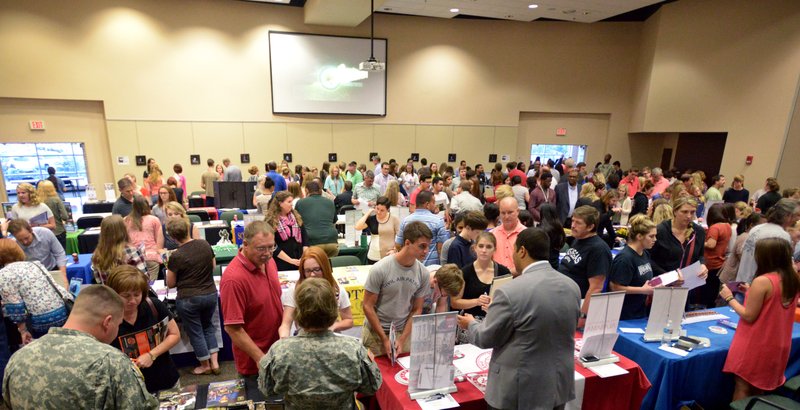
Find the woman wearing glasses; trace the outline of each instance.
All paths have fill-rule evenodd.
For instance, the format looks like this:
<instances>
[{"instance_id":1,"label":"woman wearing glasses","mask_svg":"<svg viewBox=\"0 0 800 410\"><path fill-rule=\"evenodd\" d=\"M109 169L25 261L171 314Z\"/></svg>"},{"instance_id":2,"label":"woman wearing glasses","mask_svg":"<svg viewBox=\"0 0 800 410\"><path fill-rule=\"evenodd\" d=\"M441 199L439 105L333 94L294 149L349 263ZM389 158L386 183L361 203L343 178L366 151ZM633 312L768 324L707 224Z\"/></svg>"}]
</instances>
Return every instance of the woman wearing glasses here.
<instances>
[{"instance_id":1,"label":"woman wearing glasses","mask_svg":"<svg viewBox=\"0 0 800 410\"><path fill-rule=\"evenodd\" d=\"M345 330L353 327L353 318L351 310L349 296L345 289L337 283L333 276L330 261L325 251L318 247L314 246L307 249L300 260L299 271L299 278L295 286L282 293L281 299L284 308L282 323L279 329L279 334L282 339L291 335L291 328L295 318L296 305L294 297L295 290L306 278L321 278L329 282L336 296L339 313L339 319L332 324L329 329L335 332Z\"/></svg>"}]
</instances>

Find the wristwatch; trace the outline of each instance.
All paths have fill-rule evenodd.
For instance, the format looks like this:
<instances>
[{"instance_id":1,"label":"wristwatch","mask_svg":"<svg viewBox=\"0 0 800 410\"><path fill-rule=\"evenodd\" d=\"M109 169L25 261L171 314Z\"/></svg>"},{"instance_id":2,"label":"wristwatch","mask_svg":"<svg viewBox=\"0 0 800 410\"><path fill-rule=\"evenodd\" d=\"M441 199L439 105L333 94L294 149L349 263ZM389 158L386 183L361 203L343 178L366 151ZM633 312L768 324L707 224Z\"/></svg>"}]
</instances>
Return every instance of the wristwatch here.
<instances>
[{"instance_id":1,"label":"wristwatch","mask_svg":"<svg viewBox=\"0 0 800 410\"><path fill-rule=\"evenodd\" d=\"M586 319L587 317L587 313L585 313L581 312L580 317L582 319Z\"/></svg>"}]
</instances>

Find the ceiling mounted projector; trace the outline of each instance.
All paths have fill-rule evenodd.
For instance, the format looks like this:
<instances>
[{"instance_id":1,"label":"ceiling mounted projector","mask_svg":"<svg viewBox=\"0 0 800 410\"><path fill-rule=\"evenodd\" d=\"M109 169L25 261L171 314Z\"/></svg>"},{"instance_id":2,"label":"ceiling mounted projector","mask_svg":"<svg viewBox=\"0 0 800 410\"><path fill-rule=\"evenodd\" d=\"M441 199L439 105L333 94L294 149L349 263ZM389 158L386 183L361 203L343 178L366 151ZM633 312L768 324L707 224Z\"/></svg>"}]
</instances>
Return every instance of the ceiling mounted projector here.
<instances>
[{"instance_id":1,"label":"ceiling mounted projector","mask_svg":"<svg viewBox=\"0 0 800 410\"><path fill-rule=\"evenodd\" d=\"M359 63L359 71L376 72L380 72L385 71L386 67L386 62L379 62L374 56L374 0L371 0L370 5L370 22L371 26L370 41L370 58L366 61Z\"/></svg>"},{"instance_id":2,"label":"ceiling mounted projector","mask_svg":"<svg viewBox=\"0 0 800 410\"><path fill-rule=\"evenodd\" d=\"M385 71L386 67L386 63L377 61L374 57L372 57L366 61L359 63L359 70L363 71L374 72L378 72Z\"/></svg>"}]
</instances>

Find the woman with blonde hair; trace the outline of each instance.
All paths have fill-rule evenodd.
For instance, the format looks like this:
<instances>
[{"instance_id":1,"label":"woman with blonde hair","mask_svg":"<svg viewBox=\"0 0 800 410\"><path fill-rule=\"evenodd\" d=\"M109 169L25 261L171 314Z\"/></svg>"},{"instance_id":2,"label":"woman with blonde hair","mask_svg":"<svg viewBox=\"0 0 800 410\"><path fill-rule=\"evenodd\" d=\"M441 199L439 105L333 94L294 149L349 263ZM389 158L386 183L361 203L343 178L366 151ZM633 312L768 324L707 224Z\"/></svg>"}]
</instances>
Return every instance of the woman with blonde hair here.
<instances>
[{"instance_id":1,"label":"woman with blonde hair","mask_svg":"<svg viewBox=\"0 0 800 410\"><path fill-rule=\"evenodd\" d=\"M282 293L281 299L284 308L282 324L279 329L279 334L282 339L291 335L291 328L295 318L296 306L294 298L295 289L301 285L305 279L314 278L321 278L329 283L335 294L339 311L339 318L328 329L335 332L353 328L353 319L350 300L347 292L333 277L330 261L326 253L319 247L313 246L306 249L300 260L299 267L299 278L295 286Z\"/></svg>"},{"instance_id":2,"label":"woman with blonde hair","mask_svg":"<svg viewBox=\"0 0 800 410\"><path fill-rule=\"evenodd\" d=\"M596 193L596 189L593 183L584 183L581 187L579 198L575 207L586 205L590 205L596 201L600 199Z\"/></svg>"},{"instance_id":3,"label":"woman with blonde hair","mask_svg":"<svg viewBox=\"0 0 800 410\"><path fill-rule=\"evenodd\" d=\"M673 218L662 222L657 225L657 241L651 252L651 260L654 276L674 270L686 267L700 260L703 255L706 236L705 230L699 225L694 222L696 216L697 204L696 199L689 197L680 197L673 200L672 206L673 210ZM708 270L705 265L701 263L699 277L704 278L708 275Z\"/></svg>"},{"instance_id":4,"label":"woman with blonde hair","mask_svg":"<svg viewBox=\"0 0 800 410\"><path fill-rule=\"evenodd\" d=\"M292 182L287 186L287 190L292 196L294 198L292 204L293 207L299 199L301 199L304 197L301 188L300 184L297 182Z\"/></svg>"},{"instance_id":5,"label":"woman with blonde hair","mask_svg":"<svg viewBox=\"0 0 800 410\"><path fill-rule=\"evenodd\" d=\"M166 218L162 229L164 237L164 246L167 250L171 250L175 249L179 246L178 242L169 235L166 230L166 225L170 219L183 219L191 228L189 231L190 239L200 239L199 228L192 223L188 216L184 207L179 202L171 201L166 203L165 208Z\"/></svg>"},{"instance_id":6,"label":"woman with blonde hair","mask_svg":"<svg viewBox=\"0 0 800 410\"><path fill-rule=\"evenodd\" d=\"M388 182L384 196L386 196L389 200L389 207L396 206L406 206L407 202L405 196L400 192L399 183L398 181L393 179Z\"/></svg>"},{"instance_id":7,"label":"woman with blonde hair","mask_svg":"<svg viewBox=\"0 0 800 410\"><path fill-rule=\"evenodd\" d=\"M37 189L37 195L40 201L43 201L52 212L54 217L55 227L52 231L66 252L66 231L64 227L64 222L71 220L70 214L67 210L63 202L58 195L52 182L48 180L44 180L39 182Z\"/></svg>"},{"instance_id":8,"label":"woman with blonde hair","mask_svg":"<svg viewBox=\"0 0 800 410\"><path fill-rule=\"evenodd\" d=\"M620 320L638 319L648 316L649 307L647 303L648 296L653 294L654 287L649 284L653 274L648 251L656 244L656 224L641 213L631 218L626 245L612 261L609 279L609 286L612 291L626 291Z\"/></svg>"},{"instance_id":9,"label":"woman with blonde hair","mask_svg":"<svg viewBox=\"0 0 800 410\"><path fill-rule=\"evenodd\" d=\"M289 191L279 191L270 203L264 220L275 230L275 243L276 247L273 253L277 267L279 271L296 270L300 264L300 260L307 242L307 237L302 218L298 212L294 210L293 203L294 198Z\"/></svg>"},{"instance_id":10,"label":"woman with blonde hair","mask_svg":"<svg viewBox=\"0 0 800 410\"><path fill-rule=\"evenodd\" d=\"M21 183L16 187L17 201L12 207L11 212L7 219L21 219L25 220L33 227L39 226L54 230L56 226L55 218L53 212L47 205L40 202L38 195L33 185L26 183Z\"/></svg>"},{"instance_id":11,"label":"woman with blonde hair","mask_svg":"<svg viewBox=\"0 0 800 410\"><path fill-rule=\"evenodd\" d=\"M159 189L164 185L164 181L162 177L162 172L158 166L154 166L145 180L144 185L148 192L151 197L151 202L155 202L159 193Z\"/></svg>"},{"instance_id":12,"label":"woman with blonde hair","mask_svg":"<svg viewBox=\"0 0 800 410\"><path fill-rule=\"evenodd\" d=\"M150 209L143 197L135 196L134 199L131 213L124 218L131 244L139 244L144 247L145 261L147 268L147 273L151 280L157 279L160 268L162 262L161 251L164 247L164 238L161 224L157 218L150 214Z\"/></svg>"},{"instance_id":13,"label":"woman with blonde hair","mask_svg":"<svg viewBox=\"0 0 800 410\"><path fill-rule=\"evenodd\" d=\"M92 263L91 268L93 272L96 283L105 284L109 272L115 267L119 265L131 265L137 268L140 272L145 273L147 272L144 254L142 249L129 245L129 238L127 229L121 216L117 215L112 215L103 219L97 246L91 258Z\"/></svg>"},{"instance_id":14,"label":"woman with blonde hair","mask_svg":"<svg viewBox=\"0 0 800 410\"><path fill-rule=\"evenodd\" d=\"M621 204L619 224L624 226L628 225L628 222L633 205L632 200L628 194L629 185L625 184L620 184L618 187L619 198L622 198L622 202Z\"/></svg>"},{"instance_id":15,"label":"woman with blonde hair","mask_svg":"<svg viewBox=\"0 0 800 410\"><path fill-rule=\"evenodd\" d=\"M664 203L657 205L653 212L652 219L655 224L658 225L667 220L671 220L673 216L673 212L672 207L669 203Z\"/></svg>"}]
</instances>

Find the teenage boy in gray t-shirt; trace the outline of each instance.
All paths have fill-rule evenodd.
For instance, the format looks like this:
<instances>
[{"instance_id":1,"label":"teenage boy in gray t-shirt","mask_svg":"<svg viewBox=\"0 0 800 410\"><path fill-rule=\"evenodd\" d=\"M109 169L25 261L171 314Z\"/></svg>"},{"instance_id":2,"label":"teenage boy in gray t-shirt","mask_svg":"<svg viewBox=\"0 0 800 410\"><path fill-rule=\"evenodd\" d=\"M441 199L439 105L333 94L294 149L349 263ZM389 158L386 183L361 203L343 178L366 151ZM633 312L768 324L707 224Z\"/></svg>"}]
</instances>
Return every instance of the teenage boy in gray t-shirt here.
<instances>
[{"instance_id":1,"label":"teenage boy in gray t-shirt","mask_svg":"<svg viewBox=\"0 0 800 410\"><path fill-rule=\"evenodd\" d=\"M422 222L411 222L404 227L403 234L404 242L401 251L383 258L371 268L365 285L365 292L362 307L367 320L362 330L362 343L376 355L384 355L391 351L389 336L389 329L393 322L397 337L395 341L396 353L409 352L412 316L421 314L424 299L430 288L428 271L421 261L426 257L432 237L432 231Z\"/></svg>"}]
</instances>

